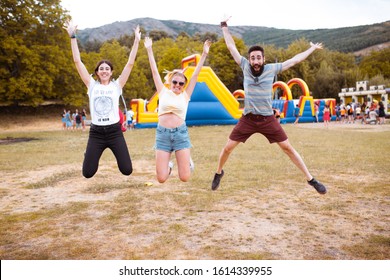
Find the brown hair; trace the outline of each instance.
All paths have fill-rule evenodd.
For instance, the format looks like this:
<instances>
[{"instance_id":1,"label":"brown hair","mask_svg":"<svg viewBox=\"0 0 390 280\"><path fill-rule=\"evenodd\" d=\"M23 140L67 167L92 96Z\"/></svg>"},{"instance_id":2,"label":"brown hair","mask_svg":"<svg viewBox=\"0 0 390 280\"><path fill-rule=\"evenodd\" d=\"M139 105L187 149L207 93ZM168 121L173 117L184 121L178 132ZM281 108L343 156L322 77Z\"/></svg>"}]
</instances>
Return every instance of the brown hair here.
<instances>
[{"instance_id":1,"label":"brown hair","mask_svg":"<svg viewBox=\"0 0 390 280\"><path fill-rule=\"evenodd\" d=\"M256 45L251 47L250 47L248 51L248 55L252 54L251 53L251 52L256 51L261 51L263 58L264 56L264 51L263 47Z\"/></svg>"},{"instance_id":2,"label":"brown hair","mask_svg":"<svg viewBox=\"0 0 390 280\"><path fill-rule=\"evenodd\" d=\"M113 64L108 60L102 60L98 62L95 68L94 72L98 79L100 78L98 77L97 73L99 69L100 65L105 63L106 64L111 68L111 71L115 70L114 69Z\"/></svg>"}]
</instances>

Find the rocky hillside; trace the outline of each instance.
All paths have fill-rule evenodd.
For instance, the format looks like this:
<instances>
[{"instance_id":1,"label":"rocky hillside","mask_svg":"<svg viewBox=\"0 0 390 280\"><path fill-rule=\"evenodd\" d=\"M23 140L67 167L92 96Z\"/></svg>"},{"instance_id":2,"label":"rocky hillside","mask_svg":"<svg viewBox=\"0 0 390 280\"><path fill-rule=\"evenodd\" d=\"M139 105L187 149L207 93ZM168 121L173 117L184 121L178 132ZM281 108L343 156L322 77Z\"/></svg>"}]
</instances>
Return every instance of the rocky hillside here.
<instances>
[{"instance_id":1,"label":"rocky hillside","mask_svg":"<svg viewBox=\"0 0 390 280\"><path fill-rule=\"evenodd\" d=\"M278 47L286 47L292 42L297 39L304 38L311 41L319 41L324 43L329 49L344 52L357 52L378 45L388 46L390 42L390 20L382 23L359 26L328 29L290 30L256 26L231 26L230 29L233 35L243 39L247 45L258 44L273 44ZM125 34L132 35L135 27L139 24L146 32L153 31L164 31L170 36L175 37L182 32L184 32L191 36L197 33L216 33L218 36L222 36L219 25L203 24L172 20L161 20L150 18L139 18L123 22L117 22L99 27L95 28L84 29L79 32L79 37L82 43L96 41L103 42L110 39L117 38Z\"/></svg>"}]
</instances>

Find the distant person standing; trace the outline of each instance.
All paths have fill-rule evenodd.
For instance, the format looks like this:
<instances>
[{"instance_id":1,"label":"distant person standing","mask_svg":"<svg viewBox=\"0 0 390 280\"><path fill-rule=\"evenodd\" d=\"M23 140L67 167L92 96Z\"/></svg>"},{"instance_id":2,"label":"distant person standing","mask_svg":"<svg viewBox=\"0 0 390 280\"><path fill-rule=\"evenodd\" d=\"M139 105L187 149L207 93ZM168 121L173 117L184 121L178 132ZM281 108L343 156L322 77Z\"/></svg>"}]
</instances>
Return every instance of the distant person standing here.
<instances>
[{"instance_id":1,"label":"distant person standing","mask_svg":"<svg viewBox=\"0 0 390 280\"><path fill-rule=\"evenodd\" d=\"M294 115L296 119L295 120L294 124L297 124L299 122L300 114L300 108L298 104L297 104L295 108L294 109Z\"/></svg>"},{"instance_id":2,"label":"distant person standing","mask_svg":"<svg viewBox=\"0 0 390 280\"><path fill-rule=\"evenodd\" d=\"M366 102L363 102L361 106L361 118L362 118L361 122L363 125L366 121L366 106L367 108Z\"/></svg>"},{"instance_id":3,"label":"distant person standing","mask_svg":"<svg viewBox=\"0 0 390 280\"><path fill-rule=\"evenodd\" d=\"M67 112L66 109L64 109L62 115L61 114L62 118L61 117L62 125L62 129L65 130L66 130L66 116Z\"/></svg>"},{"instance_id":4,"label":"distant person standing","mask_svg":"<svg viewBox=\"0 0 390 280\"><path fill-rule=\"evenodd\" d=\"M381 100L378 105L378 124L385 124L385 119L386 115L384 103Z\"/></svg>"},{"instance_id":5,"label":"distant person standing","mask_svg":"<svg viewBox=\"0 0 390 280\"><path fill-rule=\"evenodd\" d=\"M81 129L82 123L82 118L81 113L78 113L80 112L76 109L75 121L76 125L76 130L79 129Z\"/></svg>"},{"instance_id":6,"label":"distant person standing","mask_svg":"<svg viewBox=\"0 0 390 280\"><path fill-rule=\"evenodd\" d=\"M323 119L325 127L328 128L330 120L330 112L329 105L325 105L325 107L323 111Z\"/></svg>"},{"instance_id":7,"label":"distant person standing","mask_svg":"<svg viewBox=\"0 0 390 280\"><path fill-rule=\"evenodd\" d=\"M71 115L72 123L73 130L76 130L76 115L78 114L78 110L76 108L76 111Z\"/></svg>"},{"instance_id":8,"label":"distant person standing","mask_svg":"<svg viewBox=\"0 0 390 280\"><path fill-rule=\"evenodd\" d=\"M340 107L340 123L345 123L347 121L347 117L346 114L347 114L345 105L343 104L341 104Z\"/></svg>"},{"instance_id":9,"label":"distant person standing","mask_svg":"<svg viewBox=\"0 0 390 280\"><path fill-rule=\"evenodd\" d=\"M134 111L130 108L126 113L126 117L127 127L128 129L133 130L134 128L133 118L134 116Z\"/></svg>"},{"instance_id":10,"label":"distant person standing","mask_svg":"<svg viewBox=\"0 0 390 280\"><path fill-rule=\"evenodd\" d=\"M242 69L244 78L245 104L243 114L239 121L233 129L227 142L220 153L217 169L213 179L211 189L216 191L220 184L221 179L224 175L223 167L234 149L241 143L245 143L247 139L257 132L266 137L269 143L277 143L281 149L304 175L309 185L315 188L318 193L323 194L327 192L326 187L312 176L298 152L294 149L281 125L276 119L272 110L272 86L275 75L290 68L304 60L312 53L316 50L322 49L322 44L318 43L310 43L310 47L305 51L298 54L282 63L277 63L265 64L264 49L260 46L253 46L248 49L248 58L243 57L237 49L233 38L229 32L226 19L221 22L221 26L225 42L234 60Z\"/></svg>"},{"instance_id":11,"label":"distant person standing","mask_svg":"<svg viewBox=\"0 0 390 280\"><path fill-rule=\"evenodd\" d=\"M340 105L337 103L335 107L336 119L336 123L340 121L341 121L340 109Z\"/></svg>"},{"instance_id":12,"label":"distant person standing","mask_svg":"<svg viewBox=\"0 0 390 280\"><path fill-rule=\"evenodd\" d=\"M85 131L86 127L86 123L87 115L85 107L82 111L81 116L82 114L82 130Z\"/></svg>"},{"instance_id":13,"label":"distant person standing","mask_svg":"<svg viewBox=\"0 0 390 280\"><path fill-rule=\"evenodd\" d=\"M319 106L317 102L315 102L314 105L315 115L316 121L318 124L319 120Z\"/></svg>"},{"instance_id":14,"label":"distant person standing","mask_svg":"<svg viewBox=\"0 0 390 280\"><path fill-rule=\"evenodd\" d=\"M134 42L127 62L125 66L117 80L113 80L112 77L114 68L111 62L107 60L102 60L98 62L94 72L98 80L94 80L86 68L81 59L76 37L77 26L71 22L67 22L64 27L70 36L73 59L78 72L82 80L88 89L91 119L91 126L83 164L82 172L84 177L89 178L93 177L98 169L99 161L103 151L107 148L111 149L116 158L119 169L121 173L128 176L133 172L132 164L128 149L121 128L119 113L119 99L122 93L122 89L129 77L135 61L141 35L138 25L134 32Z\"/></svg>"},{"instance_id":15,"label":"distant person standing","mask_svg":"<svg viewBox=\"0 0 390 280\"><path fill-rule=\"evenodd\" d=\"M348 120L348 123L354 123L354 109L352 105L352 103L349 103L346 108L347 109L346 112Z\"/></svg>"},{"instance_id":16,"label":"distant person standing","mask_svg":"<svg viewBox=\"0 0 390 280\"><path fill-rule=\"evenodd\" d=\"M68 130L72 129L72 120L71 111L69 110L65 112L67 113L65 115L66 123L66 129Z\"/></svg>"},{"instance_id":17,"label":"distant person standing","mask_svg":"<svg viewBox=\"0 0 390 280\"><path fill-rule=\"evenodd\" d=\"M357 120L361 119L362 115L361 117L361 106L358 102L358 104L355 103L355 111L354 109L355 115L355 119Z\"/></svg>"}]
</instances>

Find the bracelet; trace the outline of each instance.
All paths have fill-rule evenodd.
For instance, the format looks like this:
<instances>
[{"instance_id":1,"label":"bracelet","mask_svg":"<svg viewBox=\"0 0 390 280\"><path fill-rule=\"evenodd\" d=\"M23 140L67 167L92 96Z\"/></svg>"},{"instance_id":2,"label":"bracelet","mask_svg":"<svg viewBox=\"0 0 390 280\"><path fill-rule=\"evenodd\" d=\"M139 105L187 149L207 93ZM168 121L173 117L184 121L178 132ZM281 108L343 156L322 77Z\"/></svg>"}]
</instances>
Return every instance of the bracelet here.
<instances>
[{"instance_id":1,"label":"bracelet","mask_svg":"<svg viewBox=\"0 0 390 280\"><path fill-rule=\"evenodd\" d=\"M228 22L224 21L220 23L221 28L226 27L227 27L227 23Z\"/></svg>"},{"instance_id":2,"label":"bracelet","mask_svg":"<svg viewBox=\"0 0 390 280\"><path fill-rule=\"evenodd\" d=\"M69 37L72 39L76 38L76 34L74 33Z\"/></svg>"}]
</instances>

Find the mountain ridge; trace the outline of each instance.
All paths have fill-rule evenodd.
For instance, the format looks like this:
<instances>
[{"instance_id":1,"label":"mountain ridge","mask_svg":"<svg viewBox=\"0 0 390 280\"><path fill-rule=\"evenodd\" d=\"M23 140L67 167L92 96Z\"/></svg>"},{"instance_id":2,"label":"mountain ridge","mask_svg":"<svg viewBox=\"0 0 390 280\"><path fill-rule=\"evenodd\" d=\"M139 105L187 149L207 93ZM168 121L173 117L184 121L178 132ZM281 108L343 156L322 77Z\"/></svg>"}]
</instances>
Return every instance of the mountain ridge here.
<instances>
[{"instance_id":1,"label":"mountain ridge","mask_svg":"<svg viewBox=\"0 0 390 280\"><path fill-rule=\"evenodd\" d=\"M390 20L385 22L367 25L326 29L307 29L303 30L279 29L271 27L257 26L229 26L232 35L242 39L246 45L263 44L272 44L278 47L286 48L290 43L301 38L316 42L323 42L327 48L337 51L357 53L362 50L381 44L388 47L390 40ZM191 36L196 34L215 33L220 38L222 35L219 25L197 23L175 20L161 20L147 17L134 19L127 21L119 21L93 28L87 28L79 31L78 37L82 43L93 42L95 41L102 42L113 39L117 39L123 35L132 35L135 27L139 24L146 32L155 31L163 31L175 39L180 33L184 32Z\"/></svg>"}]
</instances>

